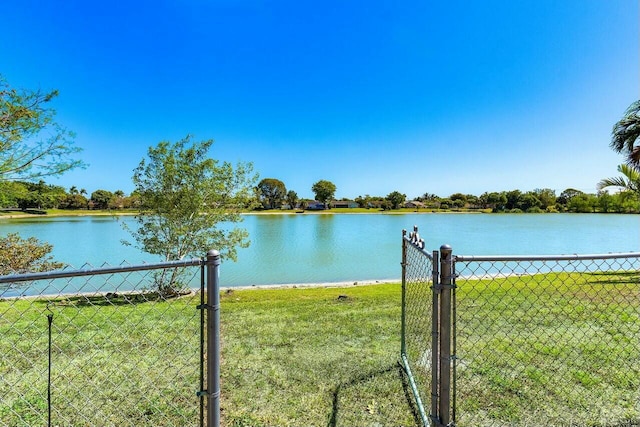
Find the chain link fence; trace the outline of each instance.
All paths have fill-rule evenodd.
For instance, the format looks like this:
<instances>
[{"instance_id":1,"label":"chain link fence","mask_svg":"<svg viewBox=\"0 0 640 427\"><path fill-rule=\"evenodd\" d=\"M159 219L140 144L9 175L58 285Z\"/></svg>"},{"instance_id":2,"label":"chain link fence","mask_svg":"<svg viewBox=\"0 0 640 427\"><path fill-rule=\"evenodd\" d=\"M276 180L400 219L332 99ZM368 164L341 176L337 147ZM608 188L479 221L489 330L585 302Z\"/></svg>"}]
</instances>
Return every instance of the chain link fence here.
<instances>
[{"instance_id":1,"label":"chain link fence","mask_svg":"<svg viewBox=\"0 0 640 427\"><path fill-rule=\"evenodd\" d=\"M640 253L627 254L509 257L451 256L449 262L442 258L446 250L429 254L407 236L403 240L403 355L408 375L416 385L416 400L429 406L427 415L422 414L424 425L469 427L518 426L552 426L625 427L640 426ZM451 341L446 341L447 313L451 314ZM446 286L448 263L451 271L452 286ZM452 299L450 307L442 303L448 293Z\"/></svg>"},{"instance_id":2,"label":"chain link fence","mask_svg":"<svg viewBox=\"0 0 640 427\"><path fill-rule=\"evenodd\" d=\"M640 254L549 257L455 257L454 350L453 378L456 382L453 409L458 426L635 426L640 425Z\"/></svg>"},{"instance_id":3,"label":"chain link fence","mask_svg":"<svg viewBox=\"0 0 640 427\"><path fill-rule=\"evenodd\" d=\"M203 426L204 393L196 393L203 390L204 336L204 295L205 260L194 260L182 262L137 266L108 267L17 276L0 277L0 426L152 426Z\"/></svg>"},{"instance_id":4,"label":"chain link fence","mask_svg":"<svg viewBox=\"0 0 640 427\"><path fill-rule=\"evenodd\" d=\"M428 423L427 413L437 413L434 408L424 407L432 402L428 399L424 400L438 380L434 376L438 369L432 371L432 366L437 366L433 359L437 354L433 347L433 326L437 324L437 319L433 323L434 304L432 287L434 282L434 256L423 250L424 243L417 234L417 229L408 236L403 232L402 280L402 314L401 355L403 367L407 374L412 391L416 401L418 412L424 425Z\"/></svg>"}]
</instances>

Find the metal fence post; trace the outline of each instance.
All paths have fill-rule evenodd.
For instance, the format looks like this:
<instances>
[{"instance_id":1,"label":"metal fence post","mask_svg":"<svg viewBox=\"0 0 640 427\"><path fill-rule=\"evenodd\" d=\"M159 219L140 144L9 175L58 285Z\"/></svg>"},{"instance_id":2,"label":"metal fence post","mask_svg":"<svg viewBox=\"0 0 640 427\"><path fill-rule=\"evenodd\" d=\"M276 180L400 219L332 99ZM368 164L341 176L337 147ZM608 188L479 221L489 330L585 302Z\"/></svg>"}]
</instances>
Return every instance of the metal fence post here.
<instances>
[{"instance_id":1,"label":"metal fence post","mask_svg":"<svg viewBox=\"0 0 640 427\"><path fill-rule=\"evenodd\" d=\"M439 398L439 414L442 425L447 426L450 422L451 373L451 307L452 275L452 248L448 245L442 245L440 248L440 286L441 290L440 307L440 338L439 349L440 353Z\"/></svg>"},{"instance_id":2,"label":"metal fence post","mask_svg":"<svg viewBox=\"0 0 640 427\"><path fill-rule=\"evenodd\" d=\"M220 253L215 250L210 250L207 254L207 303L208 307L207 326L207 401L207 427L219 427L220 423L220 297L219 274L219 267L221 263Z\"/></svg>"},{"instance_id":3,"label":"metal fence post","mask_svg":"<svg viewBox=\"0 0 640 427\"><path fill-rule=\"evenodd\" d=\"M439 287L439 252L434 250L432 254L433 259L432 270L432 341L431 368L432 366L431 401L431 412L430 417L432 421L437 422L438 418L439 376L439 315L439 296L440 292Z\"/></svg>"},{"instance_id":4,"label":"metal fence post","mask_svg":"<svg viewBox=\"0 0 640 427\"><path fill-rule=\"evenodd\" d=\"M431 412L430 417L432 421L436 422L438 418L438 387L440 383L438 379L439 363L440 332L439 328L440 316L440 292L438 284L440 279L440 271L438 263L440 259L440 255L437 250L432 252L433 262L433 268L431 280L432 285L431 328Z\"/></svg>"}]
</instances>

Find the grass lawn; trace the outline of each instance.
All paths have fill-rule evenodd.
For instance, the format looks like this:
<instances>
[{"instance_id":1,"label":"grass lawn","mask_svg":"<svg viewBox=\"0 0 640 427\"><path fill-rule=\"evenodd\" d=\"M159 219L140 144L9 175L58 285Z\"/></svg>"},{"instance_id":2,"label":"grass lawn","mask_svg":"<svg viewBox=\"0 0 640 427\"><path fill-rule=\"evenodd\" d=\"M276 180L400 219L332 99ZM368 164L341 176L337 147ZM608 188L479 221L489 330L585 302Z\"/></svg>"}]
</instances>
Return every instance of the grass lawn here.
<instances>
[{"instance_id":1,"label":"grass lawn","mask_svg":"<svg viewBox=\"0 0 640 427\"><path fill-rule=\"evenodd\" d=\"M225 425L299 425L334 426L389 425L406 426L417 425L398 364L400 341L400 286L391 284L345 288L231 291L222 297L222 358L223 420Z\"/></svg>"},{"instance_id":2,"label":"grass lawn","mask_svg":"<svg viewBox=\"0 0 640 427\"><path fill-rule=\"evenodd\" d=\"M275 425L417 425L397 362L400 342L400 286L396 284L342 288L259 290L237 290L222 294L222 418L224 426ZM199 404L195 394L199 386L199 328L198 295L166 301L152 301L128 304L113 300L76 298L58 300L48 306L53 314L52 425L182 426L197 425ZM0 301L0 426L47 425L47 303L43 300Z\"/></svg>"},{"instance_id":3,"label":"grass lawn","mask_svg":"<svg viewBox=\"0 0 640 427\"><path fill-rule=\"evenodd\" d=\"M549 274L486 280L467 280L458 282L458 425L464 427L504 425L551 425L549 413L557 424L580 416L582 410L596 409L595 421L585 418L572 425L599 426L640 418L640 294L637 275ZM418 423L405 380L398 366L400 342L400 284L382 284L342 288L303 288L235 290L222 293L222 405L223 426L414 426ZM151 301L126 304L118 301L71 299L57 301L48 307L54 314L52 383L53 425L177 425L197 425L199 362L199 299L198 295L166 301ZM36 300L0 301L0 426L46 425L47 302ZM431 338L428 319L424 326L408 332ZM429 349L409 347L414 361ZM419 307L429 307L429 290L425 288L426 302ZM422 395L428 406L429 392Z\"/></svg>"},{"instance_id":4,"label":"grass lawn","mask_svg":"<svg viewBox=\"0 0 640 427\"><path fill-rule=\"evenodd\" d=\"M489 425L490 420L502 420L507 425L539 425L545 419L545 425L606 426L640 426L640 272L630 272L540 274L532 276L510 277L497 280L457 280L457 328L458 332L457 371L459 426Z\"/></svg>"}]
</instances>

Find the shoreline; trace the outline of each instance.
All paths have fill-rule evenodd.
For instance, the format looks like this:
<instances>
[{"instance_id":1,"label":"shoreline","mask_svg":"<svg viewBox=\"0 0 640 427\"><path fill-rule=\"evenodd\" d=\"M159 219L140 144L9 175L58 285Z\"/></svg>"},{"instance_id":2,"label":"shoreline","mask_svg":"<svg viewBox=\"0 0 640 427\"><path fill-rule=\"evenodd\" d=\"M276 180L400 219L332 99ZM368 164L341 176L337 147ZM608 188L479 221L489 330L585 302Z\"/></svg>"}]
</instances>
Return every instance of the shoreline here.
<instances>
[{"instance_id":1,"label":"shoreline","mask_svg":"<svg viewBox=\"0 0 640 427\"><path fill-rule=\"evenodd\" d=\"M401 284L401 278L395 279L370 280L354 281L326 282L295 283L285 284L246 285L242 286L221 286L219 290L227 292L230 290L252 290L285 289L325 288L345 288L365 286L388 284Z\"/></svg>"},{"instance_id":2,"label":"shoreline","mask_svg":"<svg viewBox=\"0 0 640 427\"><path fill-rule=\"evenodd\" d=\"M332 209L330 210L306 211L302 212L288 211L261 211L243 212L239 215L246 216L272 216L283 215L287 216L304 215L398 215L429 214L484 214L489 213L481 210L475 211L436 211L428 210L412 211L408 210L396 211L358 211L350 212L347 210L340 210ZM130 216L134 216L140 214L137 212L124 212L118 211L112 212L98 211L94 212L88 211L81 211L79 212L58 212L42 214L18 213L20 214L4 214L0 213L0 220L23 219L42 219L53 218L76 217L89 217L91 216L102 217L113 216L111 217Z\"/></svg>"},{"instance_id":3,"label":"shoreline","mask_svg":"<svg viewBox=\"0 0 640 427\"><path fill-rule=\"evenodd\" d=\"M79 211L81 212L73 213L60 212L41 214L31 214L27 213L0 215L0 220L5 219L42 219L58 217L80 217L95 216L100 217L111 216L115 217L120 216L133 216L138 213L132 212L111 212L99 211L95 212Z\"/></svg>"},{"instance_id":4,"label":"shoreline","mask_svg":"<svg viewBox=\"0 0 640 427\"><path fill-rule=\"evenodd\" d=\"M295 216L304 215L308 216L329 215L389 215L393 216L398 215L474 215L486 214L497 215L526 215L565 214L596 215L638 215L633 213L595 212L584 213L568 212L550 212L532 213L520 212L516 213L510 212L492 212L488 210L466 210L462 211L456 210L409 210L409 209L390 211L374 210L362 210L359 208L336 208L328 210L312 210L301 212L288 210L284 211L268 210L270 211L253 211L240 213L241 216ZM7 220L60 218L89 217L93 216L98 217L106 217L110 216L115 218L125 216L134 216L139 214L139 212L126 211L84 211L79 211L61 212L59 211L41 214L27 213L12 213L4 214L0 212L0 220Z\"/></svg>"},{"instance_id":5,"label":"shoreline","mask_svg":"<svg viewBox=\"0 0 640 427\"><path fill-rule=\"evenodd\" d=\"M353 281L329 282L298 283L282 284L251 285L235 286L220 286L220 293L231 293L236 290L240 291L253 290L275 290L298 289L310 289L349 288L367 286L390 284L401 284L401 278L396 279L371 280ZM22 295L3 296L0 293L0 302L9 300L26 299L61 299L73 297L106 297L110 294L129 295L143 294L147 292L155 292L152 290L147 291L137 290L112 290L108 291L82 292L73 293L69 292L54 294ZM197 294L201 288L185 288L184 291L190 291L177 297L180 298Z\"/></svg>"}]
</instances>

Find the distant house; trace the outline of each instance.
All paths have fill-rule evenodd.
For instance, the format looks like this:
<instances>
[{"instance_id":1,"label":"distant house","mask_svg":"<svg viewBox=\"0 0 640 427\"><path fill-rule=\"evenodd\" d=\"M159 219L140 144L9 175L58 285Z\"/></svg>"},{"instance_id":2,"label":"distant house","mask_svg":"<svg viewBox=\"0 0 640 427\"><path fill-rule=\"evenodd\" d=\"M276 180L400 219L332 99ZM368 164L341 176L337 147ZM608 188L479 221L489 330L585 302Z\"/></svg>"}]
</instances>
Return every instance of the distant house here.
<instances>
[{"instance_id":1,"label":"distant house","mask_svg":"<svg viewBox=\"0 0 640 427\"><path fill-rule=\"evenodd\" d=\"M325 205L323 203L313 200L315 201L309 201L307 204L306 209L311 210L321 210L325 209Z\"/></svg>"},{"instance_id":2,"label":"distant house","mask_svg":"<svg viewBox=\"0 0 640 427\"><path fill-rule=\"evenodd\" d=\"M405 203L404 207L407 208L417 209L426 208L426 205L423 203L419 201L414 201L416 200L412 201L409 201Z\"/></svg>"},{"instance_id":3,"label":"distant house","mask_svg":"<svg viewBox=\"0 0 640 427\"><path fill-rule=\"evenodd\" d=\"M337 208L356 208L358 207L358 203L354 201L348 200L344 201L344 200L340 201L332 201L331 203L332 207Z\"/></svg>"}]
</instances>

